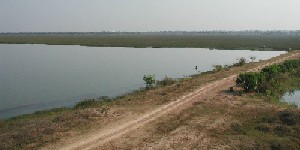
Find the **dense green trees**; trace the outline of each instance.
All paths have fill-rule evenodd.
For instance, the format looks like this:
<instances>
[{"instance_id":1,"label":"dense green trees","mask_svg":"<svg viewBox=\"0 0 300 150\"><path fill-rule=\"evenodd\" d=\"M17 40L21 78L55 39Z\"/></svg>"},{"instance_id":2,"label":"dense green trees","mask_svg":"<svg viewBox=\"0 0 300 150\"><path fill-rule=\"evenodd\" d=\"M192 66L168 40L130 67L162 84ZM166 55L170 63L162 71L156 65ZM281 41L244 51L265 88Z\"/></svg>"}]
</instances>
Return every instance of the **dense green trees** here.
<instances>
[{"instance_id":1,"label":"dense green trees","mask_svg":"<svg viewBox=\"0 0 300 150\"><path fill-rule=\"evenodd\" d=\"M260 79L261 81L260 75L261 77L260 73L255 73L252 72L248 73L243 73L239 75L236 81L237 85L241 86L246 91L257 90L257 89L259 85Z\"/></svg>"},{"instance_id":2,"label":"dense green trees","mask_svg":"<svg viewBox=\"0 0 300 150\"><path fill-rule=\"evenodd\" d=\"M257 73L252 72L244 73L239 74L239 75L236 81L236 84L242 87L243 87L244 91L249 92L249 91L253 91L265 93L267 92L266 87L266 85L273 84L278 84L274 79L276 75L281 74L287 73L291 72L300 66L300 61L299 59L297 60L288 60L281 64L274 64L270 66L263 68L261 72Z\"/></svg>"}]
</instances>

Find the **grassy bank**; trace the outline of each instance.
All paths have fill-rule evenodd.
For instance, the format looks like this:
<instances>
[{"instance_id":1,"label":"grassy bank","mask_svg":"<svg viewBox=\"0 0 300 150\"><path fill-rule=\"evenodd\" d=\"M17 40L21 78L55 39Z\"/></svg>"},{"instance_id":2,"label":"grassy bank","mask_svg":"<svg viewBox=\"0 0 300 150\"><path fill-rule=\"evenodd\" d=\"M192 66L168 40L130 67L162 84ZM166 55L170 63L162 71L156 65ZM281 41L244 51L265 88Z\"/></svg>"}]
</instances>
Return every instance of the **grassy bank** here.
<instances>
[{"instance_id":1,"label":"grassy bank","mask_svg":"<svg viewBox=\"0 0 300 150\"><path fill-rule=\"evenodd\" d=\"M238 113L234 114L239 123L232 123L230 129L224 134L224 138L234 138L243 141L236 146L240 149L269 149L273 150L282 149L288 149L293 150L300 149L300 111L296 106L292 105L288 105L281 101L282 96L286 93L291 90L300 90L300 69L297 65L294 70L293 68L289 71L282 71L275 74L268 74L272 76L270 80L262 82L258 89L256 94L245 94L245 97L250 101L254 101L259 99L263 102L260 103L266 102L273 105L273 107L262 108L258 108L254 111L242 111L241 110L242 114ZM274 65L267 68L266 69L274 68ZM297 62L298 60L294 60Z\"/></svg>"},{"instance_id":2,"label":"grassy bank","mask_svg":"<svg viewBox=\"0 0 300 150\"><path fill-rule=\"evenodd\" d=\"M243 103L235 106L233 106L228 103L213 103L207 102L195 103L193 107L185 110L179 114L168 115L155 123L155 128L148 128L153 133L146 137L150 140L158 141L162 138L169 139L175 138L179 139L176 143L172 143L171 147L181 149L185 148L192 149L214 149L218 148L223 149L241 149L282 150L296 150L300 147L299 143L300 139L299 134L300 130L300 114L299 110L291 109L286 109L286 107L281 107L284 109L279 109L275 107L265 106L268 104L263 101L256 99L248 99L243 99ZM209 144L205 146L204 140L210 140Z\"/></svg>"},{"instance_id":3,"label":"grassy bank","mask_svg":"<svg viewBox=\"0 0 300 150\"><path fill-rule=\"evenodd\" d=\"M300 49L300 36L285 36L283 35L279 36L263 35L259 36L249 35L96 35L37 35L26 34L22 35L0 35L0 43L17 44L38 44L61 45L77 45L88 46L111 47L139 47L168 48L173 47L183 48L187 47L192 48L204 48L227 49L239 49L262 50L287 50L291 48L294 49Z\"/></svg>"},{"instance_id":4,"label":"grassy bank","mask_svg":"<svg viewBox=\"0 0 300 150\"><path fill-rule=\"evenodd\" d=\"M244 89L236 87L234 92L224 91L218 92L214 95L206 96L204 99L194 103L190 108L170 114L160 118L150 125L146 126L143 131L138 131L129 136L126 141L120 143L116 142L111 144L121 149L129 149L138 147L141 145L149 145L154 149L251 149L274 150L298 150L300 147L300 110L295 108L293 105L288 105L279 101L279 97L275 97L261 93L253 93L253 91L245 93L241 96L238 93ZM281 86L283 86L286 91L291 88L300 88L299 84L295 86L299 78L298 70L288 73L290 80L281 80L280 76L284 76L288 74L278 74L275 81L281 82ZM268 89L273 91L274 95L281 94L272 86ZM143 137L143 140L139 140L134 137L138 134Z\"/></svg>"},{"instance_id":5,"label":"grassy bank","mask_svg":"<svg viewBox=\"0 0 300 150\"><path fill-rule=\"evenodd\" d=\"M221 79L240 72L244 72L250 69L271 61L277 60L287 55L299 52L292 52L270 60L247 64L210 72L211 73L198 74L190 78L181 79L171 84L167 84L147 90L136 91L136 92L125 95L112 100L106 99L86 101L78 104L75 108L70 109L60 108L47 111L43 111L28 115L25 115L5 120L0 121L0 149L37 149L40 147L50 143L54 143L70 136L74 136L93 131L93 129L110 125L111 122L118 122L127 118L137 116L155 108L159 107L178 98L178 97L188 93L201 86L207 83ZM201 103L198 104L194 104L200 109L198 113L192 113L195 114L202 115L209 114L213 117L219 116L214 114L222 114L227 107L223 105L208 105ZM186 123L184 120L190 120L189 116L183 120L178 122L176 120L173 127L172 123L168 122L169 126L165 129L166 126L162 127L157 126L158 133L168 134L169 129L171 131ZM234 113L238 114L248 113L241 108ZM249 101L244 101L247 103L259 103L255 100L249 98ZM251 116L240 117L242 118L251 120ZM237 118L236 118L239 122L244 123ZM187 111L194 112L193 109ZM238 113L239 110L243 113ZM266 103L264 100L262 103Z\"/></svg>"}]
</instances>

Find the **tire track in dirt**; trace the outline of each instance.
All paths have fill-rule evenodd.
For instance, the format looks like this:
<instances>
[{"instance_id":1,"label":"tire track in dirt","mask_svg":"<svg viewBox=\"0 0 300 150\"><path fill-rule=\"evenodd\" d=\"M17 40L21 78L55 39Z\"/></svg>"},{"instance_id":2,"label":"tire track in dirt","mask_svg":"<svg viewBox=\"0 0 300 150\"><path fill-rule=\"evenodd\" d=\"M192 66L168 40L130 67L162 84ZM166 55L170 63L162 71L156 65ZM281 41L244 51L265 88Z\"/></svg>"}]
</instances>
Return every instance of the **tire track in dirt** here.
<instances>
[{"instance_id":1,"label":"tire track in dirt","mask_svg":"<svg viewBox=\"0 0 300 150\"><path fill-rule=\"evenodd\" d=\"M213 89L224 84L231 82L237 78L237 73L226 78L221 79L207 84L192 92L184 96L182 96L176 100L169 103L149 113L145 114L138 118L115 128L108 129L100 132L96 135L90 137L62 147L59 149L66 150L75 150L79 149L88 150L93 149L102 145L127 133L134 130L139 128L160 117L176 109L184 109L180 106L192 104L194 102L199 98L204 96L208 92ZM293 54L285 57L273 62L262 65L253 69L248 70L248 72L258 71L266 66L281 62L285 60L299 54Z\"/></svg>"}]
</instances>

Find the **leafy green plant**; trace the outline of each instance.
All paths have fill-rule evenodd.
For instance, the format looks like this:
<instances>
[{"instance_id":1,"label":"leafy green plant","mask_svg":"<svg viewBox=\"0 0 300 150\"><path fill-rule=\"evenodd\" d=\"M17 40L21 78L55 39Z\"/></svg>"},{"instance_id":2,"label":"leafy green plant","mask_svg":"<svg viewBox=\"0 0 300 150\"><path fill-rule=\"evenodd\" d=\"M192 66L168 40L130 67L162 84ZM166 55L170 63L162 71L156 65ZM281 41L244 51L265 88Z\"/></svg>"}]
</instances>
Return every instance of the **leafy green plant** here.
<instances>
[{"instance_id":1,"label":"leafy green plant","mask_svg":"<svg viewBox=\"0 0 300 150\"><path fill-rule=\"evenodd\" d=\"M270 66L269 66L262 69L262 73L265 73L267 80L269 80L273 77L272 76L277 74L281 72L283 67L284 66L282 66L275 64Z\"/></svg>"},{"instance_id":2,"label":"leafy green plant","mask_svg":"<svg viewBox=\"0 0 300 150\"><path fill-rule=\"evenodd\" d=\"M148 88L152 87L155 83L155 75L144 75L143 79L146 83L144 84L146 84L146 88Z\"/></svg>"},{"instance_id":3,"label":"leafy green plant","mask_svg":"<svg viewBox=\"0 0 300 150\"><path fill-rule=\"evenodd\" d=\"M295 69L296 68L298 68L300 64L300 61L298 60L288 60L286 61L282 64L285 70L283 70L281 71L288 72L289 72Z\"/></svg>"},{"instance_id":4,"label":"leafy green plant","mask_svg":"<svg viewBox=\"0 0 300 150\"><path fill-rule=\"evenodd\" d=\"M260 79L260 75L259 73L255 73L252 72L248 73L243 73L239 75L236 81L236 84L242 87L243 87L246 92L251 91L253 91L257 89L259 84Z\"/></svg>"},{"instance_id":5,"label":"leafy green plant","mask_svg":"<svg viewBox=\"0 0 300 150\"><path fill-rule=\"evenodd\" d=\"M244 88L244 91L248 92L249 91L256 91L261 93L265 93L269 96L276 96L277 98L279 93L279 95L283 93L284 93L286 88L282 82L284 81L288 81L289 79L288 75L285 73L289 73L293 71L299 67L300 65L300 61L299 59L297 60L288 60L281 64L274 64L270 66L263 68L261 72L259 73L252 73L254 72L246 73L240 73L236 81L236 84ZM277 94L274 95L274 93L278 93Z\"/></svg>"}]
</instances>

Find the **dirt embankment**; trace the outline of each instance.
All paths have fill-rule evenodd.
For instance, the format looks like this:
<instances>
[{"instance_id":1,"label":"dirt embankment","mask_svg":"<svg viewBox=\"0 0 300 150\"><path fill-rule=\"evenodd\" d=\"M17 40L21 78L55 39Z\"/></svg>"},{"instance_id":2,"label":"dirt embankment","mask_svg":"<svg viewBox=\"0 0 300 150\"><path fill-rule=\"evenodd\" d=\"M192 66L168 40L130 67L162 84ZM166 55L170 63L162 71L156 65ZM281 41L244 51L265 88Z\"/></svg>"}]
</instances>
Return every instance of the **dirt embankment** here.
<instances>
[{"instance_id":1,"label":"dirt embankment","mask_svg":"<svg viewBox=\"0 0 300 150\"><path fill-rule=\"evenodd\" d=\"M184 95L177 98L170 102L151 110L122 122L114 123L90 134L70 139L59 144L59 146L55 145L50 146L50 148L59 149L146 149L190 149L194 148L203 149L209 149L213 148L217 149L232 148L238 143L237 139L233 140L229 143L226 143L226 139L220 139L216 134L227 130L236 125L238 129L241 123L236 117L235 113L247 113L259 111L261 109L279 110L282 108L257 100L248 100L235 94L227 92L229 87L235 85L236 73L227 77L207 83ZM279 63L287 59L298 57L298 53L286 55L252 67L246 71L256 71L267 65L275 63Z\"/></svg>"},{"instance_id":2,"label":"dirt embankment","mask_svg":"<svg viewBox=\"0 0 300 150\"><path fill-rule=\"evenodd\" d=\"M111 102L87 108L60 110L36 114L0 122L0 149L36 149L43 147L42 149L194 149L220 149L229 148L234 149L238 142L238 137L234 136L230 138L221 135L233 126L239 128L241 122L241 118L252 118L248 114L255 116L259 112L272 112L281 110L281 108L257 99L247 99L236 94L238 93L228 93L228 88L235 85L234 81L238 72L254 71L272 63L280 62L286 59L298 58L299 51L288 53L270 60L247 64L241 67L235 67L215 73L196 75L192 78L183 79L169 86L155 88L148 91L139 91L125 96Z\"/></svg>"}]
</instances>

